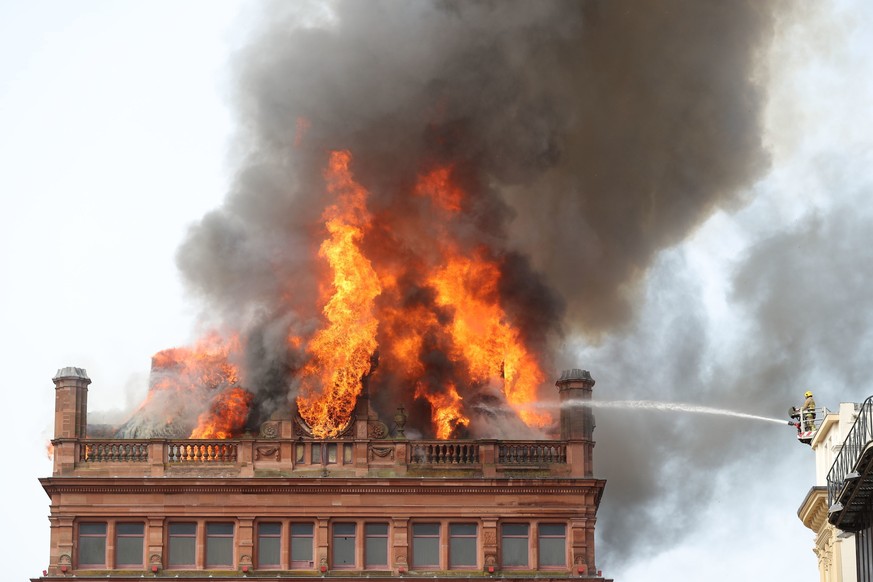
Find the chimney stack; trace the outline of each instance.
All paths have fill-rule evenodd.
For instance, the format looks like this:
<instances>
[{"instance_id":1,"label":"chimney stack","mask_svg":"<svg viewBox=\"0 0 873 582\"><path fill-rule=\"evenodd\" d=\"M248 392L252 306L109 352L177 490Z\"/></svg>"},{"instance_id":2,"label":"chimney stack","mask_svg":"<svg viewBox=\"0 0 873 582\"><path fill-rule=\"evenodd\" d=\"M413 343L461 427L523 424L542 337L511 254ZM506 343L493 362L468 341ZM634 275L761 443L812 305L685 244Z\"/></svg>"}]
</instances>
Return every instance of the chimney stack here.
<instances>
[{"instance_id":1,"label":"chimney stack","mask_svg":"<svg viewBox=\"0 0 873 582\"><path fill-rule=\"evenodd\" d=\"M590 401L592 397L592 389L595 383L589 371L576 368L563 371L556 384L559 391L560 405L560 439L571 442L576 441L581 448L584 459L584 476L589 477L593 475L593 441L594 417L590 407L580 405L582 401ZM571 450L577 447L571 446Z\"/></svg>"},{"instance_id":2,"label":"chimney stack","mask_svg":"<svg viewBox=\"0 0 873 582\"><path fill-rule=\"evenodd\" d=\"M58 370L53 379L56 390L55 425L54 439L82 438L86 436L87 414L87 398L88 386L91 382L84 368L66 367Z\"/></svg>"}]
</instances>

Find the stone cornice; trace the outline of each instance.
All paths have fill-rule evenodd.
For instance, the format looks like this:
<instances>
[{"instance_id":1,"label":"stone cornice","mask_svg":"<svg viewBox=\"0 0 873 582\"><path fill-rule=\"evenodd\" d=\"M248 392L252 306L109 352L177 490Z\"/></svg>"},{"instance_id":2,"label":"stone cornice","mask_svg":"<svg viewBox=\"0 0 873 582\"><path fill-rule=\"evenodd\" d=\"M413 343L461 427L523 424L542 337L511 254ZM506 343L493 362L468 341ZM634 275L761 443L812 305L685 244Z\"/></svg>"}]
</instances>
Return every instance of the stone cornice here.
<instances>
[{"instance_id":1,"label":"stone cornice","mask_svg":"<svg viewBox=\"0 0 873 582\"><path fill-rule=\"evenodd\" d=\"M398 494L438 495L457 494L471 495L522 494L595 494L598 500L607 481L592 479L483 479L468 480L401 479L358 478L354 479L301 478L212 478L208 477L190 478L84 478L52 477L40 479L42 486L49 495L65 493L93 493L138 494L158 493L175 494L191 493L208 494L285 494L292 493L296 495L317 494Z\"/></svg>"},{"instance_id":2,"label":"stone cornice","mask_svg":"<svg viewBox=\"0 0 873 582\"><path fill-rule=\"evenodd\" d=\"M819 532L826 523L827 513L827 488L822 486L816 486L811 488L804 500L798 511L798 516L805 526L815 532Z\"/></svg>"}]
</instances>

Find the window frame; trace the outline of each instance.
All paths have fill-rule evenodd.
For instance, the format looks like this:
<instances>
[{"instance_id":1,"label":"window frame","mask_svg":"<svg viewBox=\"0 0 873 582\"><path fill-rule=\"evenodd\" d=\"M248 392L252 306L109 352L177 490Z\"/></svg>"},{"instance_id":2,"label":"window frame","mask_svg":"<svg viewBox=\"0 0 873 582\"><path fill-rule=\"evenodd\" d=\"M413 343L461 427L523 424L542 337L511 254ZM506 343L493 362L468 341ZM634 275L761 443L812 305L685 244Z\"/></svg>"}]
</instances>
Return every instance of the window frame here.
<instances>
[{"instance_id":1,"label":"window frame","mask_svg":"<svg viewBox=\"0 0 873 582\"><path fill-rule=\"evenodd\" d=\"M450 521L447 525L447 569L452 570L477 570L479 567L479 534L480 528L478 522L454 521ZM454 540L472 540L474 551L474 564L452 564L453 556L452 548ZM453 526L463 526L465 525L473 526L475 530L473 534L453 534L452 531Z\"/></svg>"},{"instance_id":2,"label":"window frame","mask_svg":"<svg viewBox=\"0 0 873 582\"><path fill-rule=\"evenodd\" d=\"M236 561L236 535L237 527L235 521L213 521L212 520L204 522L204 554L203 559L204 569L210 570L229 569L234 569ZM218 543L230 539L229 558L229 562L213 562L210 558L210 550L211 542ZM230 525L230 533L209 532L211 527ZM223 548L221 544L216 548L211 548L214 550Z\"/></svg>"},{"instance_id":3,"label":"window frame","mask_svg":"<svg viewBox=\"0 0 873 582\"><path fill-rule=\"evenodd\" d=\"M537 570L566 570L568 558L567 553L567 534L568 528L566 523L562 522L538 522L536 530L537 556ZM542 562L543 551L542 550L542 540L556 540L558 539L563 540L563 561L559 564L550 564L544 565ZM559 525L563 527L563 535L545 534L542 533L542 526L556 526Z\"/></svg>"},{"instance_id":4,"label":"window frame","mask_svg":"<svg viewBox=\"0 0 873 582\"><path fill-rule=\"evenodd\" d=\"M109 520L99 521L84 520L76 523L76 566L80 569L106 569L109 562L108 559ZM102 539L103 545L103 561L99 563L82 562L82 541L83 537L91 540ZM95 525L103 525L103 534L82 533L83 526L92 526Z\"/></svg>"},{"instance_id":5,"label":"window frame","mask_svg":"<svg viewBox=\"0 0 873 582\"><path fill-rule=\"evenodd\" d=\"M359 569L358 553L358 521L351 521L344 520L331 523L330 550L330 560L331 568L338 570L355 570ZM352 556L352 560L350 564L338 564L336 560L337 542L338 537L351 538ZM351 534L345 534L339 537L335 528L342 525L349 525L353 526L353 530Z\"/></svg>"},{"instance_id":6,"label":"window frame","mask_svg":"<svg viewBox=\"0 0 873 582\"><path fill-rule=\"evenodd\" d=\"M167 522L165 538L167 559L166 564L166 569L194 569L198 568L198 538L201 529L199 521L174 520ZM171 563L173 542L173 539L189 539L193 538L194 544L192 552L192 562L177 563ZM177 525L194 525L194 533L190 534L186 533L182 534L172 532L172 528Z\"/></svg>"},{"instance_id":7,"label":"window frame","mask_svg":"<svg viewBox=\"0 0 873 582\"><path fill-rule=\"evenodd\" d=\"M441 556L442 537L444 529L442 521L422 521L410 523L411 550L410 555L410 568L413 570L439 570L442 566L442 554ZM436 546L436 564L431 564L419 563L416 559L416 545L420 543L422 548L424 542L435 543L431 540L435 540ZM436 534L416 534L416 526L427 526L432 525L438 526Z\"/></svg>"},{"instance_id":8,"label":"window frame","mask_svg":"<svg viewBox=\"0 0 873 582\"><path fill-rule=\"evenodd\" d=\"M119 520L114 523L114 564L116 569L121 569L142 568L145 566L146 534L146 523L142 521L123 521ZM119 558L121 544L120 539L140 539L140 551L139 562L122 562ZM120 533L121 526L126 525L138 525L142 526L142 532L138 534Z\"/></svg>"},{"instance_id":9,"label":"window frame","mask_svg":"<svg viewBox=\"0 0 873 582\"><path fill-rule=\"evenodd\" d=\"M255 534L257 546L255 552L257 568L267 570L271 569L276 570L282 569L282 558L284 523L281 521L263 520L265 521L258 521L254 524L256 535ZM263 539L278 540L278 555L276 563L263 563L261 554L263 545ZM279 529L278 534L262 534L261 527L266 525L278 525Z\"/></svg>"},{"instance_id":10,"label":"window frame","mask_svg":"<svg viewBox=\"0 0 873 582\"><path fill-rule=\"evenodd\" d=\"M509 570L527 570L531 569L531 522L524 522L511 521L509 522L504 522L500 524L500 565L502 569ZM507 564L506 543L506 539L513 540L526 540L523 546L525 549L525 562L522 564ZM505 533L506 526L524 526L526 529L524 535L518 534L509 534Z\"/></svg>"},{"instance_id":11,"label":"window frame","mask_svg":"<svg viewBox=\"0 0 873 582\"><path fill-rule=\"evenodd\" d=\"M316 525L313 521L297 520L290 520L288 527L289 534L288 549L288 555L289 569L294 570L313 570L316 568L315 563L315 537ZM306 560L294 560L294 539L310 539L310 559ZM310 532L308 535L294 534L294 525L306 525L310 526ZM300 564L303 562L307 563L304 565Z\"/></svg>"},{"instance_id":12,"label":"window frame","mask_svg":"<svg viewBox=\"0 0 873 582\"><path fill-rule=\"evenodd\" d=\"M390 540L391 527L389 522L375 521L365 521L363 524L364 533L363 542L363 568L373 570L386 570L389 568ZM369 545L371 540L384 540L384 562L370 564L368 561L368 553ZM368 530L370 526L385 526L385 534L371 534Z\"/></svg>"}]
</instances>

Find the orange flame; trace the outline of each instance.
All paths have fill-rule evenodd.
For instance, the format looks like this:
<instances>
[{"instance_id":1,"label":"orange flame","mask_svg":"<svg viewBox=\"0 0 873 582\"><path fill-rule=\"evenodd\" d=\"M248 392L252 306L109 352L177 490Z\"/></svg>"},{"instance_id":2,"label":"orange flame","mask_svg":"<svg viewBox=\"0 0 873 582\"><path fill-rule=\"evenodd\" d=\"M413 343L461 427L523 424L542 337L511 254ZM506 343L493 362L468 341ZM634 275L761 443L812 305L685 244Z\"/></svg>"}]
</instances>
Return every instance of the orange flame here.
<instances>
[{"instance_id":1,"label":"orange flame","mask_svg":"<svg viewBox=\"0 0 873 582\"><path fill-rule=\"evenodd\" d=\"M452 383L446 386L447 390L442 393L427 392L422 384L417 384L415 398L424 398L430 403L432 411L431 415L437 439L444 440L450 438L459 426L468 426L471 420L461 412L461 404L463 400L457 392L456 388Z\"/></svg>"},{"instance_id":2,"label":"orange flame","mask_svg":"<svg viewBox=\"0 0 873 582\"><path fill-rule=\"evenodd\" d=\"M329 236L321 245L318 255L327 261L333 272L332 292L323 309L327 325L316 333L306 348L311 359L303 369L297 403L300 414L312 428L315 436L323 438L337 435L351 416L356 400L362 389L361 380L370 370L370 358L377 348L376 336L378 321L374 313L374 299L382 292L379 280L370 262L361 251L360 243L372 219L366 207L367 191L353 180L349 167L351 157L348 152L332 152L326 176L328 192L336 196L336 203L327 208L323 215Z\"/></svg>"},{"instance_id":3,"label":"orange flame","mask_svg":"<svg viewBox=\"0 0 873 582\"><path fill-rule=\"evenodd\" d=\"M48 460L52 461L53 460L54 452L54 447L53 443L50 441L46 443L46 452Z\"/></svg>"},{"instance_id":4,"label":"orange flame","mask_svg":"<svg viewBox=\"0 0 873 582\"><path fill-rule=\"evenodd\" d=\"M240 387L232 387L218 395L213 401L208 412L202 413L198 419L198 425L192 432L189 438L194 439L228 439L238 434L243 428L248 415L250 405L253 398L252 394Z\"/></svg>"}]
</instances>

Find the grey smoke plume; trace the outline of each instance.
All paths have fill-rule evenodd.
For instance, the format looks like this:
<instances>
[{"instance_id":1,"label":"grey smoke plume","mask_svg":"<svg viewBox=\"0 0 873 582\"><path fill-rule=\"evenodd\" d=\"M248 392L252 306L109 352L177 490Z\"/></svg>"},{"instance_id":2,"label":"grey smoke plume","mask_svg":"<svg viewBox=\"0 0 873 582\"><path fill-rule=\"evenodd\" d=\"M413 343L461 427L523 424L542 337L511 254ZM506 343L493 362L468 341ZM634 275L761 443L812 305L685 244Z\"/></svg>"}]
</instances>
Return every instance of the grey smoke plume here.
<instances>
[{"instance_id":1,"label":"grey smoke plume","mask_svg":"<svg viewBox=\"0 0 873 582\"><path fill-rule=\"evenodd\" d=\"M566 333L593 336L630 324L640 293L638 283L661 250L680 241L716 209L738 207L740 192L767 169L768 157L760 142L762 91L755 81L756 59L769 40L773 15L763 2L636 1L580 2L337 2L325 7L271 3L250 45L237 56L240 165L226 203L194 226L177 259L190 288L227 324L260 338L248 356L244 385L264 390L258 407L288 399L286 373L300 365L300 356L262 340L317 326L317 231L324 204L323 170L328 150L347 149L354 154L354 176L372 193L368 203L373 214L398 220L394 231L377 231L368 245L396 250L401 260L426 256L425 247L439 236L439 226L420 217L421 207L407 195L419 172L435 162L450 163L470 196L452 233L470 250L483 247L504 269L499 294L507 312L515 318L528 344L554 362L568 357L560 353ZM630 516L644 514L648 503L674 492L659 480L664 462L653 452L633 447L639 434L612 429L602 420L597 434L599 467L614 468L607 498L628 517L602 521L600 528L618 560L646 543ZM672 350L668 379L683 387L699 372L703 346L689 342L681 359ZM700 334L693 304L681 304L685 314L662 330L674 345ZM432 298L412 281L398 301L432 306ZM632 363L629 353L608 362L566 362L591 367L602 380L602 369ZM403 388L383 367L383 398ZM436 363L430 370L436 386L455 372ZM412 216L416 232L404 232L401 224ZM664 346L654 328L647 339ZM410 277L429 267L410 265ZM437 354L441 338L432 337Z\"/></svg>"}]
</instances>

